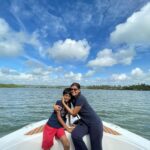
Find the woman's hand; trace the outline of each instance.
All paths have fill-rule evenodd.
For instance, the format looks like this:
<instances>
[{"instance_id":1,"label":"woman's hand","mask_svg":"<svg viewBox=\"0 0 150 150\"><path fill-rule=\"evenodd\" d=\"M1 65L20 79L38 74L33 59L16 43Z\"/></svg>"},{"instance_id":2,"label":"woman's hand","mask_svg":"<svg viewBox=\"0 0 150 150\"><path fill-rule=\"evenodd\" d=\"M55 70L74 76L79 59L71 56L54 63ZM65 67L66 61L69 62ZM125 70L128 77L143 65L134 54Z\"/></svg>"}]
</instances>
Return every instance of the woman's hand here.
<instances>
[{"instance_id":1,"label":"woman's hand","mask_svg":"<svg viewBox=\"0 0 150 150\"><path fill-rule=\"evenodd\" d=\"M76 127L67 127L66 131L67 130L70 134L74 129Z\"/></svg>"},{"instance_id":2,"label":"woman's hand","mask_svg":"<svg viewBox=\"0 0 150 150\"><path fill-rule=\"evenodd\" d=\"M63 106L65 103L65 101L63 96L62 95L62 100Z\"/></svg>"},{"instance_id":3,"label":"woman's hand","mask_svg":"<svg viewBox=\"0 0 150 150\"><path fill-rule=\"evenodd\" d=\"M75 128L77 126L74 124L70 124L70 128L71 127Z\"/></svg>"}]
</instances>

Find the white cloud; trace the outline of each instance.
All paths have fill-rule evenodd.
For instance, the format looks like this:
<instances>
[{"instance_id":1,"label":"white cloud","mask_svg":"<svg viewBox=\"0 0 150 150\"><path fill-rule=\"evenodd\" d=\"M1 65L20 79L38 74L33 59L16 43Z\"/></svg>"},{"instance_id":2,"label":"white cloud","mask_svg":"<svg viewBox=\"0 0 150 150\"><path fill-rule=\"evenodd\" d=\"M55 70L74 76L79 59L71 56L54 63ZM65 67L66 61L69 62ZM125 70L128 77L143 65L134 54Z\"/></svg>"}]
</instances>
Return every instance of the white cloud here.
<instances>
[{"instance_id":1,"label":"white cloud","mask_svg":"<svg viewBox=\"0 0 150 150\"><path fill-rule=\"evenodd\" d=\"M139 68L136 68L131 71L131 75L135 77L140 77L144 75L144 74L143 70Z\"/></svg>"},{"instance_id":2,"label":"white cloud","mask_svg":"<svg viewBox=\"0 0 150 150\"><path fill-rule=\"evenodd\" d=\"M34 76L32 74L26 73L20 73L20 74L17 78L16 75L14 79L18 79L19 76L19 80L27 81L28 83L32 83L30 82L34 80Z\"/></svg>"},{"instance_id":3,"label":"white cloud","mask_svg":"<svg viewBox=\"0 0 150 150\"><path fill-rule=\"evenodd\" d=\"M30 71L26 72L19 72L16 70L8 68L1 68L0 71L0 83L6 83L21 84L25 84L48 85L68 85L75 81L78 82L82 81L84 80L82 74L80 73L76 73L72 72L66 73L64 74L61 67L56 67L56 68L49 66L46 68L34 68Z\"/></svg>"},{"instance_id":4,"label":"white cloud","mask_svg":"<svg viewBox=\"0 0 150 150\"><path fill-rule=\"evenodd\" d=\"M71 39L66 39L65 41L61 41L61 40L54 43L53 46L48 49L48 53L50 57L51 57L57 61L82 61L86 60L86 59L88 56L90 51L90 47L88 43L85 39L83 40L76 41Z\"/></svg>"},{"instance_id":5,"label":"white cloud","mask_svg":"<svg viewBox=\"0 0 150 150\"><path fill-rule=\"evenodd\" d=\"M113 56L112 50L110 49L105 49L103 50L98 52L97 57L96 59L92 60L91 59L88 63L88 66L93 67L107 67L115 65L117 62L115 58Z\"/></svg>"},{"instance_id":6,"label":"white cloud","mask_svg":"<svg viewBox=\"0 0 150 150\"><path fill-rule=\"evenodd\" d=\"M63 70L62 66L55 67L47 65L40 61L36 59L32 58L31 59L28 55L27 57L26 55L27 61L24 62L26 63L24 63L27 68L28 66L28 70L32 70L32 73L35 75L39 75L43 74L44 76L44 74L57 73L63 73L64 70Z\"/></svg>"},{"instance_id":7,"label":"white cloud","mask_svg":"<svg viewBox=\"0 0 150 150\"><path fill-rule=\"evenodd\" d=\"M127 73L113 74L112 74L110 79L112 80L110 81L114 83L112 84L116 84L118 83L123 85L127 85L140 84L144 83L146 84L150 84L150 74L147 70L147 72L145 72L140 68L136 67L138 68L136 68L130 71L132 72L128 74Z\"/></svg>"},{"instance_id":8,"label":"white cloud","mask_svg":"<svg viewBox=\"0 0 150 150\"><path fill-rule=\"evenodd\" d=\"M95 70L88 70L88 71L85 75L85 77L90 77L94 75L95 74Z\"/></svg>"},{"instance_id":9,"label":"white cloud","mask_svg":"<svg viewBox=\"0 0 150 150\"><path fill-rule=\"evenodd\" d=\"M60 67L56 67L56 68L49 66L45 67L47 68L33 68L29 71L27 72L20 72L14 69L6 68L0 68L0 83L7 83L24 84L39 84L48 85L49 83L53 84L54 80L56 80L57 76L59 76L59 74L62 74L62 68ZM59 82L58 83L59 85Z\"/></svg>"},{"instance_id":10,"label":"white cloud","mask_svg":"<svg viewBox=\"0 0 150 150\"><path fill-rule=\"evenodd\" d=\"M49 76L52 75L56 76L63 73L63 68L61 67L55 67L55 68L51 66L47 66L45 67L33 68L31 72L33 75L38 76L44 76L42 77L47 76L51 77Z\"/></svg>"},{"instance_id":11,"label":"white cloud","mask_svg":"<svg viewBox=\"0 0 150 150\"><path fill-rule=\"evenodd\" d=\"M130 78L125 74L123 73L121 74L113 74L111 78L112 80L119 81L124 81Z\"/></svg>"},{"instance_id":12,"label":"white cloud","mask_svg":"<svg viewBox=\"0 0 150 150\"><path fill-rule=\"evenodd\" d=\"M142 44L144 43L149 44L150 42L150 3L147 3L141 10L132 14L133 15L129 17L126 22L121 24L117 25L115 31L111 33L110 38L111 41L115 43L119 43L136 44Z\"/></svg>"},{"instance_id":13,"label":"white cloud","mask_svg":"<svg viewBox=\"0 0 150 150\"><path fill-rule=\"evenodd\" d=\"M118 51L113 53L111 49L104 49L100 51L99 51L96 58L94 60L90 60L88 63L88 66L91 67L97 68L98 67L110 67L117 64L123 64L127 65L131 64L132 61L135 54L134 50L132 49L128 49L124 50L126 49L118 50Z\"/></svg>"},{"instance_id":14,"label":"white cloud","mask_svg":"<svg viewBox=\"0 0 150 150\"><path fill-rule=\"evenodd\" d=\"M74 81L81 81L82 79L82 74L80 73L76 73L76 74L71 71L71 72L65 74L64 77L67 79Z\"/></svg>"},{"instance_id":15,"label":"white cloud","mask_svg":"<svg viewBox=\"0 0 150 150\"><path fill-rule=\"evenodd\" d=\"M18 75L19 73L14 69L4 68L0 68L0 73L6 75Z\"/></svg>"},{"instance_id":16,"label":"white cloud","mask_svg":"<svg viewBox=\"0 0 150 150\"><path fill-rule=\"evenodd\" d=\"M8 25L6 21L5 23L5 20L0 18L0 36L2 36L8 33L9 31L9 25Z\"/></svg>"},{"instance_id":17,"label":"white cloud","mask_svg":"<svg viewBox=\"0 0 150 150\"><path fill-rule=\"evenodd\" d=\"M139 84L141 83L150 84L150 73L149 71L144 73L144 75L142 75L141 70L143 69L137 68L139 69L136 68L131 71L134 74L120 73L113 73L112 75L105 77L98 75L100 76L91 77L93 76L86 76L86 74L70 72L66 73L62 73L61 68L61 67L54 68L50 66L46 68L35 68L30 71L26 72L20 72L14 69L6 68L1 68L0 71L0 83L6 83L23 84L50 85L69 85L73 82L78 82L82 85L119 85ZM91 71L93 70L89 71L89 74L93 72ZM91 78L86 78L89 77Z\"/></svg>"},{"instance_id":18,"label":"white cloud","mask_svg":"<svg viewBox=\"0 0 150 150\"><path fill-rule=\"evenodd\" d=\"M122 49L117 52L114 54L116 59L117 59L118 63L122 64L129 65L131 64L133 59L135 55L135 50L131 48L129 49Z\"/></svg>"},{"instance_id":19,"label":"white cloud","mask_svg":"<svg viewBox=\"0 0 150 150\"><path fill-rule=\"evenodd\" d=\"M14 36L15 34L11 29L8 24L5 20L0 18L0 56L16 56L20 54L20 52L21 54L23 50L22 45L20 42L16 41Z\"/></svg>"},{"instance_id":20,"label":"white cloud","mask_svg":"<svg viewBox=\"0 0 150 150\"><path fill-rule=\"evenodd\" d=\"M33 75L44 76L45 75L49 75L50 73L51 72L47 70L47 71L43 68L34 68L32 72Z\"/></svg>"},{"instance_id":21,"label":"white cloud","mask_svg":"<svg viewBox=\"0 0 150 150\"><path fill-rule=\"evenodd\" d=\"M24 64L25 64L26 67L33 68L44 68L46 65L38 60L36 59L31 58L27 56L26 57L27 59Z\"/></svg>"},{"instance_id":22,"label":"white cloud","mask_svg":"<svg viewBox=\"0 0 150 150\"><path fill-rule=\"evenodd\" d=\"M38 39L38 36L36 32L33 32L30 36L28 33L21 31L18 32L14 31L4 19L0 18L0 57L13 57L18 56L22 54L24 54L24 44L29 44L38 49L42 49L42 47Z\"/></svg>"},{"instance_id":23,"label":"white cloud","mask_svg":"<svg viewBox=\"0 0 150 150\"><path fill-rule=\"evenodd\" d=\"M11 40L8 40L4 42L0 42L0 57L2 56L6 57L4 56L16 56L20 55L23 51L22 45L19 43L15 41Z\"/></svg>"},{"instance_id":24,"label":"white cloud","mask_svg":"<svg viewBox=\"0 0 150 150\"><path fill-rule=\"evenodd\" d=\"M4 69L0 69L0 83L13 83L17 84L15 83L20 84L32 84L33 80L34 80L34 76L32 74L28 73L21 73L16 70L7 68L2 68Z\"/></svg>"}]
</instances>

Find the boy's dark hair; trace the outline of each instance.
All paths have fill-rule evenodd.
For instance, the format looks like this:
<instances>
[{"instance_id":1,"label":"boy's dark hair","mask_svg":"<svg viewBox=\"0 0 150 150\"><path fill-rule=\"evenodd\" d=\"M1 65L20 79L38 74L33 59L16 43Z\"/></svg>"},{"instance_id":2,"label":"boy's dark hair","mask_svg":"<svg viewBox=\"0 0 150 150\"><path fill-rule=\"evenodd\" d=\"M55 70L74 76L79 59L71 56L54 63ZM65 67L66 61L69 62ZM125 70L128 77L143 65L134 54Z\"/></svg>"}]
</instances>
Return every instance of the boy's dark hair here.
<instances>
[{"instance_id":1,"label":"boy's dark hair","mask_svg":"<svg viewBox=\"0 0 150 150\"><path fill-rule=\"evenodd\" d=\"M63 92L63 95L68 94L71 96L71 89L69 88L65 88Z\"/></svg>"},{"instance_id":2,"label":"boy's dark hair","mask_svg":"<svg viewBox=\"0 0 150 150\"><path fill-rule=\"evenodd\" d=\"M70 87L75 86L79 89L81 88L80 84L75 82L73 83L72 83Z\"/></svg>"}]
</instances>

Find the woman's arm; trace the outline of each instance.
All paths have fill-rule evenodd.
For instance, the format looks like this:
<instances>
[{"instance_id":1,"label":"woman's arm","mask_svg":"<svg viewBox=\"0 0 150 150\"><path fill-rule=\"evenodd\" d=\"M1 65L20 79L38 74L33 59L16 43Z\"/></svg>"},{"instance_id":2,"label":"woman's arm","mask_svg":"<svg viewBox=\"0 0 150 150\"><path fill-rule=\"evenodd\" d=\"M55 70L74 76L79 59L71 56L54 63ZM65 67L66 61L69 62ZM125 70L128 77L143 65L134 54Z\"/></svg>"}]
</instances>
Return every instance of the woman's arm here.
<instances>
[{"instance_id":1,"label":"woman's arm","mask_svg":"<svg viewBox=\"0 0 150 150\"><path fill-rule=\"evenodd\" d=\"M69 128L64 121L61 116L60 111L55 112L57 113L57 118L60 123L67 131L71 133L73 129L74 128Z\"/></svg>"},{"instance_id":2,"label":"woman's arm","mask_svg":"<svg viewBox=\"0 0 150 150\"><path fill-rule=\"evenodd\" d=\"M76 116L79 112L81 108L81 106L75 106L75 108L71 109L65 102L63 97L62 96L62 101L63 105L66 109L72 116Z\"/></svg>"}]
</instances>

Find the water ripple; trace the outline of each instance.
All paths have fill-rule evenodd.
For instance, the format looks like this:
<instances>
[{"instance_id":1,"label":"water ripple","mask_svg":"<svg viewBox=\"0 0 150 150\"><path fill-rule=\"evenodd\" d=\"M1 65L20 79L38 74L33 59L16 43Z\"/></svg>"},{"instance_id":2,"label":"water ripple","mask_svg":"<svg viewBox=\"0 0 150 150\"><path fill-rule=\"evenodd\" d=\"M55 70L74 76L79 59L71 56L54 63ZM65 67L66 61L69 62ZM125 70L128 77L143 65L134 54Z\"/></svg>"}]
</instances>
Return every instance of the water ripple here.
<instances>
[{"instance_id":1,"label":"water ripple","mask_svg":"<svg viewBox=\"0 0 150 150\"><path fill-rule=\"evenodd\" d=\"M133 91L101 90L87 90L85 89L81 92L87 97L88 101L102 119L102 120L113 123L118 125L142 136L146 138L150 139L150 98L150 91ZM61 98L62 89L54 89L22 88L1 88L0 91L0 136L5 135L22 127L30 123L42 120L48 118L50 114L53 110L53 105L57 100Z\"/></svg>"}]
</instances>

